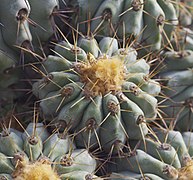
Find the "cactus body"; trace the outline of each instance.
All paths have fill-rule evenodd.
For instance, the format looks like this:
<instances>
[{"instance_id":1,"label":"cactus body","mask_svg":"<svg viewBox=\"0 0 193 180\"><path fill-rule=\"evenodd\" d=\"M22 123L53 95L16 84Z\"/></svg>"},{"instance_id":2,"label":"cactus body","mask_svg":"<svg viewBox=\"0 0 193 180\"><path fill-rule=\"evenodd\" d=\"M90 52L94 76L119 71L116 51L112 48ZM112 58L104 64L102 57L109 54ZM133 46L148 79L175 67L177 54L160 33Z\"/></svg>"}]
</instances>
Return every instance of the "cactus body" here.
<instances>
[{"instance_id":1,"label":"cactus body","mask_svg":"<svg viewBox=\"0 0 193 180\"><path fill-rule=\"evenodd\" d=\"M193 175L192 170L193 163L191 157L189 153L192 149L192 145L191 140L192 132L186 132L182 134L178 131L162 129L157 128L153 130L155 134L150 135L150 137L146 137L145 140L138 143L134 150L124 154L122 156L112 158L112 160L109 164L109 168L112 173L110 178L127 179L136 179L145 178L157 179L174 180L191 179Z\"/></svg>"},{"instance_id":2,"label":"cactus body","mask_svg":"<svg viewBox=\"0 0 193 180\"><path fill-rule=\"evenodd\" d=\"M95 177L93 173L96 167L96 162L94 158L89 154L87 150L83 149L75 149L77 150L70 149L72 142L68 136L62 133L49 134L45 126L41 123L30 123L26 129L26 131L22 133L18 133L13 129L6 129L1 132L0 141L1 145L0 152L0 177L6 177L9 179L30 179L30 180L39 178L42 179L53 179L55 180L64 179L64 177L70 177L70 173L77 171L83 180L86 176ZM84 160L87 159L87 162Z\"/></svg>"},{"instance_id":3,"label":"cactus body","mask_svg":"<svg viewBox=\"0 0 193 180\"><path fill-rule=\"evenodd\" d=\"M98 146L106 152L110 152L117 153L120 148L125 142L127 138L141 139L148 131L146 124L146 119L153 121L157 113L156 107L158 101L153 97L160 92L160 87L158 83L148 78L149 66L144 59L137 60L137 55L134 49L126 48L118 49L118 45L117 40L109 37L104 37L98 45L96 40L91 38L81 38L78 43L80 47L74 46L66 42L59 43L55 49L58 55L61 54L61 58L49 56L45 63L44 67L48 68L49 74L44 78L33 85L33 92L41 101L40 106L45 117L56 117L56 121L63 122L70 132L77 132L77 144L81 147L87 146L96 147ZM50 66L54 67L54 73ZM56 66L59 62L61 66ZM141 73L141 76L137 76Z\"/></svg>"},{"instance_id":4,"label":"cactus body","mask_svg":"<svg viewBox=\"0 0 193 180\"><path fill-rule=\"evenodd\" d=\"M163 82L166 88L162 90L165 95L166 95L167 99L162 105L166 107L163 110L165 114L164 117L169 119L168 123L169 122L175 123L174 124L176 129L180 130L181 131L191 130L193 126L193 118L191 110L192 106L192 98L193 74L192 68L193 66L192 61L193 53L192 55L192 50L185 50L181 51L169 51L164 53L163 58L164 56L165 67L160 74L160 78L163 79Z\"/></svg>"},{"instance_id":5,"label":"cactus body","mask_svg":"<svg viewBox=\"0 0 193 180\"><path fill-rule=\"evenodd\" d=\"M54 17L53 13L58 9L59 9L59 4L58 0L50 0L45 2L44 0L35 2L36 1L30 0L28 0L32 10L30 14L30 18L37 24L35 26L31 25L30 28L31 32L32 32L34 44L36 44L36 46L39 46L38 41L43 42L47 42L50 37L54 34L55 30Z\"/></svg>"},{"instance_id":6,"label":"cactus body","mask_svg":"<svg viewBox=\"0 0 193 180\"><path fill-rule=\"evenodd\" d=\"M29 29L29 25L27 19L29 15L30 11L30 6L28 2L29 1L21 0L14 0L13 2L11 1L1 1L3 2L1 3L6 5L2 5L0 11L1 11L0 16L0 21L2 22L3 26L1 29L3 38L7 45L8 45L12 48L14 48L14 45L23 46L25 46L26 42L28 44L30 44L32 37Z\"/></svg>"},{"instance_id":7,"label":"cactus body","mask_svg":"<svg viewBox=\"0 0 193 180\"><path fill-rule=\"evenodd\" d=\"M146 51L160 50L162 42L163 39L165 44L168 44L171 37L171 33L173 30L173 26L178 24L178 20L177 11L175 8L175 3L169 1L163 0L121 0L122 1L113 0L97 1L94 3L87 0L76 0L67 2L68 6L78 10L72 20L73 25L78 28L79 31L84 34L93 34L99 36L112 36L116 35L120 38L135 38L139 41ZM164 28L164 23L166 25ZM163 33L163 28L165 32Z\"/></svg>"}]
</instances>

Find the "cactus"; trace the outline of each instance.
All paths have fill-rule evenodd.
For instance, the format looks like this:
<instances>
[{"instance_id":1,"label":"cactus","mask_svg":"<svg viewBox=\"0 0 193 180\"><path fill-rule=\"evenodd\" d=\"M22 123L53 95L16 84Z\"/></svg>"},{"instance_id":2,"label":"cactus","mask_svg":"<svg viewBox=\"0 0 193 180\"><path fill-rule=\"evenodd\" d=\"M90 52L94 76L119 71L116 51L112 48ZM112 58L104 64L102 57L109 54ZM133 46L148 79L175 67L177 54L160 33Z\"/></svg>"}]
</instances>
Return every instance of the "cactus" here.
<instances>
[{"instance_id":1,"label":"cactus","mask_svg":"<svg viewBox=\"0 0 193 180\"><path fill-rule=\"evenodd\" d=\"M45 10L42 12L37 10L38 5L32 6L33 10L32 12L30 5L34 5L25 0L21 0L7 1L3 0L0 9L0 38L0 73L1 77L0 82L0 87L5 88L18 82L19 78L21 75L21 70L19 70L18 65L24 57L23 53L18 52L31 48L32 42L32 34L34 38L38 36L43 36L37 33L31 33L29 25L29 16L31 15L34 20L32 21L36 21L35 17L32 15L37 14L39 17L40 13L45 14ZM44 22L49 23L49 14ZM48 37L43 39L42 37L41 41L47 41ZM53 33L54 32L49 32L49 38ZM48 31L47 27L44 27L46 32ZM45 6L39 6L40 8Z\"/></svg>"},{"instance_id":2,"label":"cactus","mask_svg":"<svg viewBox=\"0 0 193 180\"><path fill-rule=\"evenodd\" d=\"M12 108L13 106L13 102L15 98L19 95L15 92L14 91L14 87L18 82L21 75L20 69L17 66L17 62L19 58L17 54L17 53L7 46L3 39L1 31L0 32L0 118L4 117L8 110L9 111L11 106Z\"/></svg>"},{"instance_id":3,"label":"cactus","mask_svg":"<svg viewBox=\"0 0 193 180\"><path fill-rule=\"evenodd\" d=\"M32 39L32 37L29 29L29 25L27 19L29 15L30 11L30 7L28 1L22 0L17 0L11 1L3 0L0 9L0 21L2 22L3 26L2 28L1 26L2 36L6 44L12 48L13 48L16 50L18 49L14 48L14 44L15 45L22 46L26 48L29 46Z\"/></svg>"},{"instance_id":4,"label":"cactus","mask_svg":"<svg viewBox=\"0 0 193 180\"><path fill-rule=\"evenodd\" d=\"M140 174L127 171L121 171L123 172L116 173L112 173L110 179L113 180L120 180L124 179L129 180L138 180L145 179L150 180L148 179L153 180L164 180L164 179L154 174L146 173L142 174L142 175Z\"/></svg>"},{"instance_id":5,"label":"cactus","mask_svg":"<svg viewBox=\"0 0 193 180\"><path fill-rule=\"evenodd\" d=\"M110 152L117 153L127 138L141 139L148 131L146 121L153 121L157 114L157 101L154 96L158 95L160 91L159 83L154 80L150 79L149 72L150 65L143 59L137 59L137 54L135 50L129 47L123 48L118 48L117 40L109 37L105 37L99 43L93 38L79 38L78 45L72 45L68 42L63 41L55 47L55 51L58 56L49 56L42 66L45 71L44 77L33 85L33 92L40 100L40 106L44 117L52 119L54 116L57 122L63 122L64 126L71 132L76 133L77 145L81 147L89 146L94 147L99 147L106 152Z\"/></svg>"},{"instance_id":6,"label":"cactus","mask_svg":"<svg viewBox=\"0 0 193 180\"><path fill-rule=\"evenodd\" d=\"M34 51L39 54L42 53L42 49L45 45L56 32L56 27L54 19L54 16L59 15L59 4L58 0L50 0L45 3L43 0L41 1L35 2L31 0L19 0L9 1L3 0L0 9L0 19L1 25L0 27L2 34L3 39L5 43L16 51L29 52ZM36 55L33 52L32 55ZM29 60L29 57L25 58Z\"/></svg>"},{"instance_id":7,"label":"cactus","mask_svg":"<svg viewBox=\"0 0 193 180\"><path fill-rule=\"evenodd\" d=\"M179 27L175 29L175 33L173 34L175 34L174 38L172 38L171 42L172 46L175 51L192 50L193 50L193 31L191 29L183 27Z\"/></svg>"},{"instance_id":8,"label":"cactus","mask_svg":"<svg viewBox=\"0 0 193 180\"><path fill-rule=\"evenodd\" d=\"M163 68L159 75L159 76L163 81L165 88L163 88L163 92L165 96L164 95L165 98L162 104L164 114L163 115L164 118L177 129L181 131L185 131L193 129L192 102L193 96L192 91L193 81L193 70L192 72L193 64L192 62L193 54L192 50L184 49L186 50L178 51L168 51L163 54L165 68Z\"/></svg>"},{"instance_id":9,"label":"cactus","mask_svg":"<svg viewBox=\"0 0 193 180\"><path fill-rule=\"evenodd\" d=\"M117 36L120 38L135 38L146 50L151 52L155 50L159 50L161 47L162 40L165 40L164 44L168 44L171 37L171 33L173 29L174 25L178 25L178 18L177 13L175 8L175 4L168 0L119 0L121 1L113 0L104 0L106 1L98 0L94 2L86 0L75 0L67 2L68 7L73 7L73 9L77 9L77 14L72 19L74 26L78 28L79 31L85 35L90 33L100 37L103 36Z\"/></svg>"},{"instance_id":10,"label":"cactus","mask_svg":"<svg viewBox=\"0 0 193 180\"><path fill-rule=\"evenodd\" d=\"M0 87L2 88L6 88L13 84L14 84L18 81L19 77L19 73L16 67L17 62L18 58L17 54L8 47L4 42L2 36L1 32L0 34L0 73L1 77L0 82Z\"/></svg>"},{"instance_id":11,"label":"cactus","mask_svg":"<svg viewBox=\"0 0 193 180\"><path fill-rule=\"evenodd\" d=\"M193 4L192 1L188 0L184 1L185 0L177 0L179 1L178 10L178 15L179 23L181 26L185 26L186 27L191 25L192 23L192 18L193 12L192 8Z\"/></svg>"},{"instance_id":12,"label":"cactus","mask_svg":"<svg viewBox=\"0 0 193 180\"><path fill-rule=\"evenodd\" d=\"M133 179L148 178L155 180L160 179L169 180L173 180L192 179L193 175L192 169L193 163L192 159L189 153L190 153L192 148L191 145L191 140L192 132L187 132L182 135L179 131L170 130L166 129L154 128L154 134L148 137L146 137L144 142L137 143L137 144L133 151L129 151L129 152L122 155L122 157L114 157L110 162L109 169L113 172L111 175L112 179L120 178L125 179L129 178Z\"/></svg>"},{"instance_id":13,"label":"cactus","mask_svg":"<svg viewBox=\"0 0 193 180\"><path fill-rule=\"evenodd\" d=\"M100 172L108 179L127 179L180 180L193 178L193 151L192 134L193 74L193 53L192 12L192 1L175 0L173 1L165 0L49 0L45 1L23 0L2 0L0 8L0 124L2 125L0 135L0 179L64 179L81 180L102 179L95 175L101 169L106 173ZM30 63L35 71L40 73L42 77L34 82L32 89L30 83L30 89L36 97L25 96L17 90L26 90L26 81L37 78L29 72L26 63L34 61L35 65ZM161 86L153 77L157 72L154 65L159 58L154 59L155 52L160 54L164 67L156 77L162 80L163 90L160 96ZM33 117L32 113L36 114L36 109L42 118L47 124L48 128L42 123L30 123ZM18 125L14 124L14 128L10 128L10 123L21 116L22 118L20 125L25 132L17 130ZM74 14L66 22L64 13ZM26 61L21 69L20 60ZM62 20L63 24L57 24L56 20ZM103 163L99 164L96 159L102 159ZM169 125L173 130L165 129ZM157 121L158 114L162 121ZM98 154L96 158L91 151ZM54 123L54 129L49 128ZM164 108L159 110L159 105ZM27 122L26 128L22 127ZM29 110L29 106L35 106ZM64 41L60 41L63 37Z\"/></svg>"},{"instance_id":14,"label":"cactus","mask_svg":"<svg viewBox=\"0 0 193 180\"><path fill-rule=\"evenodd\" d=\"M52 134L49 134L45 126L41 123L30 123L23 133L11 128L4 128L0 135L0 178L11 179L52 179L56 180L69 178L70 179L77 179L76 174L79 175L79 179L85 180L92 179L97 176L93 174L95 170L96 166L96 161L89 153L86 149L72 149L72 142L70 138L67 134L56 131ZM70 173L75 173L74 175L70 175Z\"/></svg>"},{"instance_id":15,"label":"cactus","mask_svg":"<svg viewBox=\"0 0 193 180\"><path fill-rule=\"evenodd\" d=\"M32 33L33 39L33 44L34 44L38 47L40 46L39 42L46 43L49 39L55 32L54 13L55 12L59 9L59 4L58 0L50 0L45 3L45 1L38 1L28 0L32 10L29 16L31 20L32 20L36 23L30 26L30 29Z\"/></svg>"},{"instance_id":16,"label":"cactus","mask_svg":"<svg viewBox=\"0 0 193 180\"><path fill-rule=\"evenodd\" d=\"M5 96L0 96L0 106L4 106L6 103L6 110L0 111L0 118L5 117L7 111L12 111L15 104L16 98L18 103L18 98L24 95L30 88L28 82L31 77L35 74L29 73L29 67L32 65L25 65L32 61L32 55L34 60L34 56L41 57L37 53L39 53L40 45L42 43L47 43L49 38L53 35L54 31L52 28L53 17L52 14L54 10L58 8L58 1L54 0L51 1L44 6L44 2L40 1L35 3L31 1L25 0L21 0L7 1L3 0L0 9L0 77L0 94ZM22 68L20 65L22 62ZM33 39L33 45L32 42L32 37ZM32 52L34 50L36 53ZM33 26L36 25L36 28ZM31 54L27 52L31 52ZM24 106L20 104L22 107ZM39 28L42 27L43 29Z\"/></svg>"}]
</instances>

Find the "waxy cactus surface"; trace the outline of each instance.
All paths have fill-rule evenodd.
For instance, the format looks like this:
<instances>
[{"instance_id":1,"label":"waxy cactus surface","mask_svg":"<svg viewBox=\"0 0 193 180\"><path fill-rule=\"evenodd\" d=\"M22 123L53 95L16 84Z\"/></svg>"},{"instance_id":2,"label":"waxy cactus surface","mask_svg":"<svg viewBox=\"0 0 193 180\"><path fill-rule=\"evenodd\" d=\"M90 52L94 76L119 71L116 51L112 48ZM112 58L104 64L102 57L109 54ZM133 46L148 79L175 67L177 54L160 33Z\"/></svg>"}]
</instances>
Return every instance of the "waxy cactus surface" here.
<instances>
[{"instance_id":1,"label":"waxy cactus surface","mask_svg":"<svg viewBox=\"0 0 193 180\"><path fill-rule=\"evenodd\" d=\"M106 179L157 180L193 180L193 145L192 141L193 117L193 62L192 1L188 0L58 0L1 0L0 15L0 130L0 179L21 180L57 180L61 179L70 180L87 180L101 179L97 175ZM16 130L18 126L24 130L21 132ZM37 121L37 114L39 123L28 123Z\"/></svg>"},{"instance_id":2,"label":"waxy cactus surface","mask_svg":"<svg viewBox=\"0 0 193 180\"><path fill-rule=\"evenodd\" d=\"M136 38L136 41L140 42L141 46L144 46L144 49L151 52L160 49L162 44L168 44L171 37L171 33L174 26L178 24L178 17L176 9L177 3L167 0L103 0L90 1L88 0L73 0L68 2L67 1L67 5L75 9L76 13L72 19L75 29L77 28L80 33L87 34L91 33L97 36L117 36L120 38Z\"/></svg>"},{"instance_id":3,"label":"waxy cactus surface","mask_svg":"<svg viewBox=\"0 0 193 180\"><path fill-rule=\"evenodd\" d=\"M122 146L128 138L136 139L140 139L149 132L146 122L151 122L156 118L157 112L157 101L154 96L158 95L160 91L160 84L153 80L149 74L149 64L143 59L137 59L137 54L135 50L129 47L119 48L117 40L109 37L104 37L99 43L93 38L80 38L77 46L64 41L57 45L55 51L58 56L48 56L47 60L42 65L45 72L45 76L33 85L33 92L40 100L40 106L43 115L51 119L54 117L56 122L60 122L71 132L76 134L77 143L79 147L90 146L97 146L107 152L116 152L120 150Z\"/></svg>"},{"instance_id":4,"label":"waxy cactus surface","mask_svg":"<svg viewBox=\"0 0 193 180\"><path fill-rule=\"evenodd\" d=\"M192 90L193 84L193 51L188 49L178 51L166 51L163 55L165 66L160 73L159 76L163 81L164 88L163 89L164 99L162 104L163 108L162 109L164 113L163 116L166 121L171 124L178 130L183 131L192 130L193 126L193 116L192 112L193 96L193 88Z\"/></svg>"},{"instance_id":5,"label":"waxy cactus surface","mask_svg":"<svg viewBox=\"0 0 193 180\"><path fill-rule=\"evenodd\" d=\"M146 137L144 141L138 142L133 151L129 151L121 156L112 158L112 159L109 163L109 170L112 172L111 177L113 179L137 179L144 178L156 180L176 180L193 179L193 161L191 157L192 155L192 132L188 131L182 134L178 131L157 128L153 130L155 134L150 136L151 137Z\"/></svg>"},{"instance_id":6,"label":"waxy cactus surface","mask_svg":"<svg viewBox=\"0 0 193 180\"><path fill-rule=\"evenodd\" d=\"M89 180L97 177L94 175L97 164L95 159L89 153L86 149L73 149L75 148L71 140L68 135L64 133L60 133L56 131L52 134L49 134L45 126L41 123L30 123L23 133L11 128L6 128L1 132L0 137L0 179L19 180L27 180L25 179L33 180L37 179L60 180L64 179L81 180Z\"/></svg>"}]
</instances>

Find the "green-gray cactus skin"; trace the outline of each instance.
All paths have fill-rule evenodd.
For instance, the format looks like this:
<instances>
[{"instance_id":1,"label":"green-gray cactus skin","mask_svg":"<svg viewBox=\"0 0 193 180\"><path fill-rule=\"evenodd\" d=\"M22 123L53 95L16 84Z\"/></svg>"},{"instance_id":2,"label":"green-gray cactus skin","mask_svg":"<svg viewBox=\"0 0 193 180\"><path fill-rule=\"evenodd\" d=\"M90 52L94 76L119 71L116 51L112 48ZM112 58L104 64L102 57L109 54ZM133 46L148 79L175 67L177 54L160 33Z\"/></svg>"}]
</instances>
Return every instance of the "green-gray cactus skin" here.
<instances>
[{"instance_id":1,"label":"green-gray cactus skin","mask_svg":"<svg viewBox=\"0 0 193 180\"><path fill-rule=\"evenodd\" d=\"M111 180L121 180L125 179L128 180L139 180L145 178L143 179L159 180L164 180L164 179L154 174L147 173L141 174L136 173L128 171L121 171L123 172L116 173L112 173L110 177Z\"/></svg>"},{"instance_id":2,"label":"green-gray cactus skin","mask_svg":"<svg viewBox=\"0 0 193 180\"><path fill-rule=\"evenodd\" d=\"M121 157L116 157L113 159L112 160L109 169L112 172L116 172L118 173L124 171L136 173L139 175L140 175L140 173L146 174L147 173L156 175L163 179L168 180L176 180L178 176L178 173L176 169L170 165L167 164L155 158L144 151L142 150L138 149L134 151L136 152L132 152L126 155L120 156Z\"/></svg>"},{"instance_id":3,"label":"green-gray cactus skin","mask_svg":"<svg viewBox=\"0 0 193 180\"><path fill-rule=\"evenodd\" d=\"M19 58L18 54L11 49L11 48L6 45L3 39L1 31L0 32L0 78L0 118L4 117L7 112L13 105L14 99L16 99L19 95L18 93L14 92L13 87L15 85L19 82L19 78L21 77L21 72L19 68L17 67L17 63Z\"/></svg>"},{"instance_id":4,"label":"green-gray cactus skin","mask_svg":"<svg viewBox=\"0 0 193 180\"><path fill-rule=\"evenodd\" d=\"M175 29L174 33L175 35L171 40L172 49L176 50L174 51L192 50L193 50L193 31L189 28L181 26L180 26L176 28Z\"/></svg>"},{"instance_id":5,"label":"green-gray cactus skin","mask_svg":"<svg viewBox=\"0 0 193 180\"><path fill-rule=\"evenodd\" d=\"M19 60L19 55L12 49L7 45L3 37L3 33L4 32L0 31L0 77L1 75L0 82L0 88L6 88L10 86L11 85L15 84L19 79L19 72L16 67Z\"/></svg>"},{"instance_id":6,"label":"green-gray cactus skin","mask_svg":"<svg viewBox=\"0 0 193 180\"><path fill-rule=\"evenodd\" d=\"M188 151L188 147L184 141L184 139L181 133L178 131L163 129L155 129L155 133L157 137L160 141L161 142L170 144L176 151L176 155L178 156L181 166L182 167L186 166L189 161L191 161L191 158ZM178 168L181 168L179 167L175 166Z\"/></svg>"},{"instance_id":7,"label":"green-gray cactus skin","mask_svg":"<svg viewBox=\"0 0 193 180\"><path fill-rule=\"evenodd\" d=\"M157 1L160 6L164 11L165 17L167 23L165 23L163 28L166 34L165 33L164 38L165 44L170 43L167 41L170 41L172 36L172 33L175 28L178 24L177 13L175 8L176 4L172 4L171 1L167 0L157 0Z\"/></svg>"},{"instance_id":8,"label":"green-gray cactus skin","mask_svg":"<svg viewBox=\"0 0 193 180\"><path fill-rule=\"evenodd\" d=\"M193 155L193 146L192 141L193 143L192 139L193 133L189 131L185 131L187 132L183 132L182 135L185 143L188 150L188 152L192 158Z\"/></svg>"},{"instance_id":9,"label":"green-gray cactus skin","mask_svg":"<svg viewBox=\"0 0 193 180\"><path fill-rule=\"evenodd\" d=\"M178 23L178 19L177 12L175 8L176 4L168 0L123 0L119 1L115 0L103 0L105 1L98 0L94 2L86 0L74 0L67 2L68 6L77 9L77 13L73 19L72 22L79 31L85 35L91 33L99 37L108 36L114 37L115 35L122 39L132 37L143 46L146 53L149 51L159 50L164 40L164 45L169 43L173 29Z\"/></svg>"},{"instance_id":10,"label":"green-gray cactus skin","mask_svg":"<svg viewBox=\"0 0 193 180\"><path fill-rule=\"evenodd\" d=\"M63 174L60 176L61 180L67 180L65 179L72 180L91 180L89 179L94 180L103 180L103 178L98 177L94 175L87 173L89 172L83 171L74 171L72 172L68 172L70 173Z\"/></svg>"},{"instance_id":11,"label":"green-gray cactus skin","mask_svg":"<svg viewBox=\"0 0 193 180\"><path fill-rule=\"evenodd\" d=\"M29 16L35 23L35 25L31 25L30 28L33 38L33 44L34 44L38 47L40 46L39 42L43 43L47 42L52 35L54 34L56 29L54 21L54 12L56 12L59 8L59 4L58 0L50 0L45 2L44 0L37 1L29 0L28 0L31 7L31 12Z\"/></svg>"},{"instance_id":12,"label":"green-gray cactus skin","mask_svg":"<svg viewBox=\"0 0 193 180\"><path fill-rule=\"evenodd\" d=\"M30 6L28 2L28 1L23 0L19 0L9 1L3 0L0 9L0 20L3 25L4 26L1 26L2 35L3 39L7 45L15 50L19 50L20 52L20 49L14 47L15 45L20 46L22 46L26 48L28 48L24 46L29 46L31 42L32 38L29 28L29 24L27 20L28 17L30 12Z\"/></svg>"},{"instance_id":13,"label":"green-gray cactus skin","mask_svg":"<svg viewBox=\"0 0 193 180\"><path fill-rule=\"evenodd\" d=\"M193 69L192 71L193 65L193 52L192 50L184 49L186 50L178 51L167 51L163 53L164 63L165 69L164 67L160 73L159 72L159 77L163 80L163 84L165 88L163 88L163 94L165 95L165 99L163 103L162 104L163 108L162 109L164 113L163 115L167 122L170 123L172 122L176 129L182 131L184 131L191 130L193 127L192 104L193 95L192 91L193 83Z\"/></svg>"},{"instance_id":14,"label":"green-gray cactus skin","mask_svg":"<svg viewBox=\"0 0 193 180\"><path fill-rule=\"evenodd\" d=\"M188 1L178 0L179 4L177 8L178 10L178 14L179 24L182 26L186 27L191 25L193 21L192 20L193 11L192 9L193 5L192 1L186 0Z\"/></svg>"},{"instance_id":15,"label":"green-gray cactus skin","mask_svg":"<svg viewBox=\"0 0 193 180\"><path fill-rule=\"evenodd\" d=\"M18 82L19 78L19 70L15 67L17 66L17 62L19 58L17 54L5 44L4 40L3 40L1 32L0 33L0 77L1 75L0 82L0 88L6 88Z\"/></svg>"},{"instance_id":16,"label":"green-gray cactus skin","mask_svg":"<svg viewBox=\"0 0 193 180\"><path fill-rule=\"evenodd\" d=\"M2 34L2 36L6 44L13 49L18 52L22 51L23 52L29 52L34 51L39 54L43 51L42 49L45 45L56 32L56 26L54 21L54 17L59 9L59 4L58 0L52 0L46 1L46 3L42 0L37 2L29 0L20 0L8 1L2 0L2 4L0 8L0 22L1 26L0 27ZM28 57L25 59L30 59L31 57L26 55Z\"/></svg>"},{"instance_id":17,"label":"green-gray cactus skin","mask_svg":"<svg viewBox=\"0 0 193 180\"><path fill-rule=\"evenodd\" d=\"M184 178L187 179L191 179L193 175L192 170L192 166L193 164L191 156L192 152L192 145L191 141L193 133L189 131L182 134L178 131L171 130L158 128L154 128L153 131L154 133L140 142L135 142L137 143L132 142L132 147L135 147L133 151L130 150L129 153L126 153L121 156L117 157L113 157L109 164L109 170L112 172L111 177L115 179L139 179L143 177L148 177L152 179L179 180Z\"/></svg>"},{"instance_id":18,"label":"green-gray cactus skin","mask_svg":"<svg viewBox=\"0 0 193 180\"><path fill-rule=\"evenodd\" d=\"M106 152L110 152L117 153L127 138L136 139L140 139L149 132L145 121L153 121L157 113L157 101L155 97L160 93L160 84L148 77L150 65L143 59L137 59L137 52L132 48L118 48L117 40L109 37L105 37L98 43L94 38L80 38L77 46L73 45L68 42L62 42L57 45L55 49L57 56L48 56L48 59L42 64L45 71L45 77L37 82L33 86L33 92L40 100L40 105L43 115L48 118L55 117L57 122L62 122L70 132L77 132L75 138L79 147L91 146L93 148L98 146ZM91 70L86 70L87 66Z\"/></svg>"},{"instance_id":19,"label":"green-gray cactus skin","mask_svg":"<svg viewBox=\"0 0 193 180\"><path fill-rule=\"evenodd\" d=\"M4 129L0 134L0 176L1 178L5 177L10 180L19 178L26 177L27 173L26 174L27 170L32 173L36 174L36 172L33 172L33 168L29 169L31 164L34 168L36 164L40 169L42 164L46 164L51 167L50 171L52 171L57 174L55 179L65 179L65 177L70 177L75 170L80 177L80 179L86 179L86 176L93 177L97 177L94 174L97 165L95 160L86 149L74 149L75 147L72 141L68 135L64 133L60 133L56 131L54 134L49 134L45 126L41 123L30 123L25 130L25 132L21 132L13 129ZM39 176L44 177L44 169L39 171ZM29 179L37 176L30 176L29 174ZM76 178L76 176L71 178L71 179ZM22 170L28 167L26 170Z\"/></svg>"}]
</instances>

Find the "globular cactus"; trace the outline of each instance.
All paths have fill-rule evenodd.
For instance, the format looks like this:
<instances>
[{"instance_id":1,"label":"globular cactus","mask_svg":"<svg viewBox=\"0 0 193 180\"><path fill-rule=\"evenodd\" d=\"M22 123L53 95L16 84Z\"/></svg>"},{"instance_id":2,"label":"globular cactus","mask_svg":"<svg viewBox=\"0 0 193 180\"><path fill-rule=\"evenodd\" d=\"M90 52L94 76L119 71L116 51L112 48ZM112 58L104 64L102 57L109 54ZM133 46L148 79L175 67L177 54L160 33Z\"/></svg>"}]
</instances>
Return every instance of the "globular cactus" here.
<instances>
[{"instance_id":1,"label":"globular cactus","mask_svg":"<svg viewBox=\"0 0 193 180\"><path fill-rule=\"evenodd\" d=\"M175 2L174 4L168 0L119 0L121 1L113 0L104 0L106 1L98 0L94 1L82 0L74 0L66 3L70 6L68 7L73 7L73 9L77 9L77 15L73 19L74 26L82 33L87 34L91 33L99 37L104 36L117 36L120 38L136 38L136 41L140 42L141 46L144 46L144 49L152 51L160 49L163 40L165 41L164 44L168 44L171 37L171 33L173 29L173 26L178 24L178 19L175 7Z\"/></svg>"},{"instance_id":2,"label":"globular cactus","mask_svg":"<svg viewBox=\"0 0 193 180\"><path fill-rule=\"evenodd\" d=\"M95 177L94 173L96 166L96 161L89 153L86 149L74 149L72 142L68 135L63 132L59 133L56 129L55 133L49 134L45 126L41 123L30 123L23 133L19 131L11 128L4 128L0 135L0 179L10 179L8 180L17 179L30 179L28 180L41 179L57 180L61 179L84 180L89 180Z\"/></svg>"},{"instance_id":3,"label":"globular cactus","mask_svg":"<svg viewBox=\"0 0 193 180\"><path fill-rule=\"evenodd\" d=\"M193 166L193 162L191 157L192 153L192 142L191 144L192 136L192 132L186 132L182 134L178 131L170 130L166 129L154 128L154 136L146 137L143 142L137 143L136 149L125 154L121 157L114 157L112 161L110 161L109 169L113 172L111 176L113 180L114 179L125 179L130 178L137 179L144 178L156 180L177 180L192 179L193 175L193 171L192 170Z\"/></svg>"},{"instance_id":4,"label":"globular cactus","mask_svg":"<svg viewBox=\"0 0 193 180\"><path fill-rule=\"evenodd\" d=\"M164 103L162 103L163 116L167 122L177 129L181 131L191 130L193 127L192 105L193 101L193 95L192 91L193 83L193 51L188 49L180 51L166 51L163 55L165 68L163 68L158 77L163 80L164 89L163 89L164 99L160 100Z\"/></svg>"},{"instance_id":5,"label":"globular cactus","mask_svg":"<svg viewBox=\"0 0 193 180\"><path fill-rule=\"evenodd\" d=\"M49 56L42 66L45 73L44 77L33 85L33 92L40 100L40 105L43 116L51 119L55 118L56 122L60 122L71 132L76 134L77 144L80 147L88 146L89 147L99 147L106 152L110 152L117 153L125 142L127 138L136 139L142 139L148 132L148 128L146 122L151 122L156 118L157 112L157 100L154 96L158 95L160 91L160 85L154 80L152 80L149 71L150 65L143 59L137 59L137 52L132 48L128 47L118 48L118 44L117 40L109 37L105 37L99 43L93 38L80 38L77 46L64 41L56 46L55 51L58 56Z\"/></svg>"}]
</instances>

